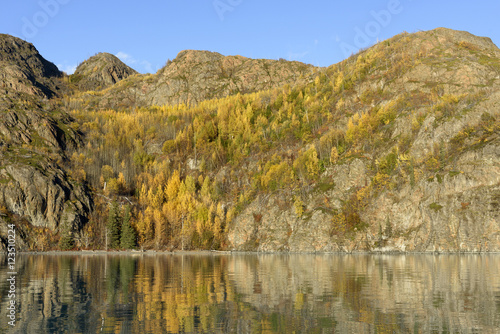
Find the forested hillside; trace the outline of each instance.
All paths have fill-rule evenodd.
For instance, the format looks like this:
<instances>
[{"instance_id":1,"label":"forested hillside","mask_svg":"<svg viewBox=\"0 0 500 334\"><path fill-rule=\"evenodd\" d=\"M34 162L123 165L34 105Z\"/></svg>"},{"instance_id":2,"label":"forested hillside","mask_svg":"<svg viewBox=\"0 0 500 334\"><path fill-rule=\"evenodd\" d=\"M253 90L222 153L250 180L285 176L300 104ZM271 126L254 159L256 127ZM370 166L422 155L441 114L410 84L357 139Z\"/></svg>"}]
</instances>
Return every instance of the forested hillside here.
<instances>
[{"instance_id":1,"label":"forested hillside","mask_svg":"<svg viewBox=\"0 0 500 334\"><path fill-rule=\"evenodd\" d=\"M44 238L33 241L31 227L37 221L28 202L22 211L15 205L27 192L14 198L6 190L0 198L3 219L23 223L29 249L61 248L221 249L272 251L352 251L357 250L414 251L473 251L500 250L500 91L500 51L489 39L442 28L431 31L397 35L326 69L292 62L255 60L187 50L154 75L130 74L111 84L98 84L105 76L94 76L91 82L98 91L85 91L86 72L53 79L61 88L47 101L24 104L26 110L37 110L57 126L61 145L49 147L50 140L35 123L1 116L5 129L24 124L24 133L31 133L30 140L13 140L3 147L4 156L27 151L50 158L68 181L65 200L82 219L60 214L53 224L44 223ZM2 162L0 183L7 189L23 182L11 172L32 164L34 155L22 161ZM6 106L3 115L11 115L13 106ZM261 76L260 71L268 71L269 78ZM2 130L4 142L9 136Z\"/></svg>"}]
</instances>

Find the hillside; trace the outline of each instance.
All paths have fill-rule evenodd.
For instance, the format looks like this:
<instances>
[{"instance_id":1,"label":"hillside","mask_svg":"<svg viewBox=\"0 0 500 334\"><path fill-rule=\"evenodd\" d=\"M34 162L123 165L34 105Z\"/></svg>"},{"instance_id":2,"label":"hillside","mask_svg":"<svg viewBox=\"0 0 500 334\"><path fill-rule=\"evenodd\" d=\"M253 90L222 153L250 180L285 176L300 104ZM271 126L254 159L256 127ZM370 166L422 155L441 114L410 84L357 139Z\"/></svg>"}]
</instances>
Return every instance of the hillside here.
<instances>
[{"instance_id":1,"label":"hillside","mask_svg":"<svg viewBox=\"0 0 500 334\"><path fill-rule=\"evenodd\" d=\"M314 73L314 67L297 62L257 59L251 59L239 56L224 56L215 52L186 50L179 53L174 60L168 61L166 65L155 74L141 75L133 75L103 91L78 95L81 99L74 99L74 103L79 100L79 107L92 107L93 109L141 107L156 105L195 104L204 100L224 97L238 93L249 93L277 87L298 82L303 82ZM75 75L79 76L81 72L77 71Z\"/></svg>"},{"instance_id":2,"label":"hillside","mask_svg":"<svg viewBox=\"0 0 500 334\"><path fill-rule=\"evenodd\" d=\"M301 186L301 193L295 196L295 207L280 209L283 204L292 199L285 194L259 195L234 221L229 233L230 247L238 249L309 251L351 251L355 250L404 251L498 251L500 244L500 200L499 85L500 74L499 49L488 39L446 29L437 29L433 31L399 35L329 68L323 80L335 91L329 97L332 122L328 131L314 140L308 160L316 168L306 166L305 171L310 175Z\"/></svg>"},{"instance_id":3,"label":"hillside","mask_svg":"<svg viewBox=\"0 0 500 334\"><path fill-rule=\"evenodd\" d=\"M132 75L139 74L134 70L126 65L119 59L115 56L108 53L99 53L80 64L76 69L74 74L70 76L69 81L77 86L80 91L94 91L103 89L113 85L118 82Z\"/></svg>"},{"instance_id":4,"label":"hillside","mask_svg":"<svg viewBox=\"0 0 500 334\"><path fill-rule=\"evenodd\" d=\"M294 62L227 57L204 51L184 51L154 75L133 74L99 91L74 91L51 104L44 115L63 115L56 122L65 133L64 142L73 137L76 144L59 149L61 164L72 183L93 188L92 202L79 209L89 221L72 225L74 234L69 234L78 248L137 247L160 249L224 249L270 251L500 251L500 90L500 51L489 39L443 28L430 31L397 35L328 68L320 69ZM32 217L10 205L4 211L26 217L31 224ZM134 235L132 244L120 242L120 235ZM80 194L68 187L67 194ZM82 83L91 74L81 75Z\"/></svg>"},{"instance_id":5,"label":"hillside","mask_svg":"<svg viewBox=\"0 0 500 334\"><path fill-rule=\"evenodd\" d=\"M98 170L79 168L78 163L83 155L78 151L86 151L78 120L67 113L75 103L75 97L84 92L86 104L90 104L90 99L96 95L95 91L104 91L113 95L128 94L122 91L123 86L115 84L130 77L135 81L126 82L125 87L145 84L136 82L151 77L139 75L113 55L100 53L79 65L75 73L69 77L60 72L55 65L44 59L32 45L12 36L0 35L0 76L4 90L0 100L0 237L2 249L6 244L7 224L14 222L19 230L20 239L17 245L22 249L44 250L62 246L61 240L73 239L64 246L77 244L80 248L83 243L89 244L91 238L86 234L91 226L87 224L89 217L101 220L102 214L108 210L107 204L94 210L94 201L102 198L99 182L95 183L94 175L99 180L103 164L98 152L83 160L83 164L93 162ZM197 66L196 62L176 59L174 64L185 69ZM127 175L128 191L132 192L132 186L137 175ZM280 69L289 76L294 70L287 69L288 62L281 62ZM135 171L140 169L132 159L123 163ZM209 79L204 83L210 87L218 85L217 78ZM279 85L281 73L277 73L270 85ZM161 86L165 83L159 83L154 96L162 96ZM97 142L86 142L86 147L92 147ZM210 62L206 61L197 65L210 66ZM94 186L94 193L90 193L89 184ZM293 69L301 64L290 63ZM114 86L115 91L105 89ZM220 96L221 92L210 95ZM99 243L92 239L94 246ZM124 107L130 108L134 105L130 104Z\"/></svg>"},{"instance_id":6,"label":"hillside","mask_svg":"<svg viewBox=\"0 0 500 334\"><path fill-rule=\"evenodd\" d=\"M57 85L53 78L61 77L63 75L54 64L48 61L41 56L33 45L18 38L3 34L0 34L0 85L1 99L4 101L9 94L24 93L41 97L53 97L56 93L58 89Z\"/></svg>"},{"instance_id":7,"label":"hillside","mask_svg":"<svg viewBox=\"0 0 500 334\"><path fill-rule=\"evenodd\" d=\"M67 173L68 153L76 149L81 143L81 133L73 129L72 124L76 121L63 111L55 99L64 85L59 79L62 75L55 65L45 60L32 45L17 38L0 34L0 75L5 92L0 93L0 241L0 250L5 248L7 237L7 223L16 223L19 236L17 243L18 249L42 249L55 246L60 225L65 221L76 231L86 223L86 218L92 206L92 200L86 186L75 182Z\"/></svg>"}]
</instances>

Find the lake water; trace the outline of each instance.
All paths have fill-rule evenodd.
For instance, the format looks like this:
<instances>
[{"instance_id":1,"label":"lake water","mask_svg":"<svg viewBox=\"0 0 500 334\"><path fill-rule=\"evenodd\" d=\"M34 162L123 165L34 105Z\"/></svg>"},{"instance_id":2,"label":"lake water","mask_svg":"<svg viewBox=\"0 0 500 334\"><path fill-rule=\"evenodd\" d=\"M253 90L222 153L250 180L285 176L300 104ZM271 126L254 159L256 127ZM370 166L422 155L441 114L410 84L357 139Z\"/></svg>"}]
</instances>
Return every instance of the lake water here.
<instances>
[{"instance_id":1,"label":"lake water","mask_svg":"<svg viewBox=\"0 0 500 334\"><path fill-rule=\"evenodd\" d=\"M262 255L254 254L172 255L16 255L16 327L8 326L9 280L6 257L0 257L0 333L298 333L500 333L500 255Z\"/></svg>"}]
</instances>

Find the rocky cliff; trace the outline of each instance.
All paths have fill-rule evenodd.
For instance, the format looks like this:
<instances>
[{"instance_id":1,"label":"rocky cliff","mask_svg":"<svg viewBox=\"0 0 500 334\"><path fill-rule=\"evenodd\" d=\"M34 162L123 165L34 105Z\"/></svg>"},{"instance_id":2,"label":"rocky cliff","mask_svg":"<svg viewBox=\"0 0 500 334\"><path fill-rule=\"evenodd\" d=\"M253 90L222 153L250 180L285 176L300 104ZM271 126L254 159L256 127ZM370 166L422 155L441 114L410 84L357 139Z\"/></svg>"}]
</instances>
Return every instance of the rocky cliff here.
<instances>
[{"instance_id":1,"label":"rocky cliff","mask_svg":"<svg viewBox=\"0 0 500 334\"><path fill-rule=\"evenodd\" d=\"M38 228L57 234L62 222L69 221L74 232L80 231L93 207L93 198L86 186L88 179L101 200L87 231L90 244L105 248L107 201L120 197L133 206L132 223L142 246L153 248L224 248L237 250L310 252L325 251L500 251L500 50L488 39L463 32L440 28L431 31L397 35L328 68L320 69L296 62L251 59L203 51L184 51L154 75L137 75L110 55L101 54L83 63L67 81L26 42L3 36L0 75L4 80L5 94L1 94L0 125L0 207L3 220L25 220L34 231ZM60 100L60 90L75 90ZM13 48L26 54L22 57L11 55Z\"/></svg>"},{"instance_id":2,"label":"rocky cliff","mask_svg":"<svg viewBox=\"0 0 500 334\"><path fill-rule=\"evenodd\" d=\"M66 154L77 147L81 140L79 134L69 127L71 119L66 119L64 115L54 116L34 108L26 110L10 110L0 109L0 209L9 219L3 219L3 224L14 219L24 219L32 226L56 234L63 220L68 222L73 230L78 231L86 221L86 217L92 206L92 201L89 190L82 184L77 182L68 175L67 166L63 161L67 159ZM27 228L22 243L26 243L34 237L32 229ZM37 249L36 243L31 245L33 249Z\"/></svg>"},{"instance_id":3,"label":"rocky cliff","mask_svg":"<svg viewBox=\"0 0 500 334\"><path fill-rule=\"evenodd\" d=\"M358 65L398 43L402 43L399 51L406 59L407 65L396 65L394 54L390 54L353 86L354 94L342 101L346 115L338 115L339 123L354 146L353 154L326 168L316 184L306 185L301 199L304 212L297 215L297 208L291 205L294 199L282 192L260 195L235 219L229 233L230 248L245 250L311 252L322 251L499 251L500 249L500 51L489 39L446 29L401 36L380 43L341 64L345 71L355 71ZM391 65L400 66L389 80L387 74ZM370 121L374 111L381 117L379 125ZM424 97L435 94L432 102Z\"/></svg>"},{"instance_id":4,"label":"rocky cliff","mask_svg":"<svg viewBox=\"0 0 500 334\"><path fill-rule=\"evenodd\" d=\"M0 34L0 90L3 99L6 95L20 92L49 98L55 95L58 89L57 82L51 79L63 76L62 74L54 64L48 61L41 56L33 45L11 35Z\"/></svg>"},{"instance_id":5,"label":"rocky cliff","mask_svg":"<svg viewBox=\"0 0 500 334\"><path fill-rule=\"evenodd\" d=\"M90 106L98 109L103 108L116 108L133 106L172 105L184 103L189 104L195 104L204 100L216 98L221 98L238 93L250 93L290 84L302 82L309 78L314 71L315 67L298 62L291 62L283 60L251 59L240 56L223 56L217 52L186 50L179 53L175 59L167 62L166 66L159 70L156 74L136 75L128 78L98 94L93 94L84 98Z\"/></svg>"},{"instance_id":6,"label":"rocky cliff","mask_svg":"<svg viewBox=\"0 0 500 334\"><path fill-rule=\"evenodd\" d=\"M61 106L56 101L48 102L47 98L56 98L61 82L57 79L62 75L54 65L43 58L32 45L14 37L0 35L0 74L5 90L0 99L0 237L0 249L5 247L6 235L6 224L14 221L19 222L19 234L18 245L20 249L27 248L37 249L35 228L56 234L61 223L65 219L76 232L82 227L91 208L92 202L88 189L69 177L65 161L69 153L81 144L81 133L74 129L74 119L61 110Z\"/></svg>"},{"instance_id":7,"label":"rocky cliff","mask_svg":"<svg viewBox=\"0 0 500 334\"><path fill-rule=\"evenodd\" d=\"M76 84L79 90L84 91L94 91L103 89L113 85L118 82L132 75L139 74L134 70L126 65L114 55L107 53L99 53L80 64L76 69L74 74L70 76L70 82Z\"/></svg>"}]
</instances>

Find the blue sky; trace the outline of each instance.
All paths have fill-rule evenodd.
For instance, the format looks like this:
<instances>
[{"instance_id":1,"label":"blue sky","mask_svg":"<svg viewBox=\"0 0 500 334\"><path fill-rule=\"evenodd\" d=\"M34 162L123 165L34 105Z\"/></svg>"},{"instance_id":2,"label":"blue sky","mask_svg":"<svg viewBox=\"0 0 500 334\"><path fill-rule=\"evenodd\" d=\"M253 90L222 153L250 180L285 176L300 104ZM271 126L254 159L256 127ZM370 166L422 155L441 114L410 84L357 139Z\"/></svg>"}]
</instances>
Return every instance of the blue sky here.
<instances>
[{"instance_id":1,"label":"blue sky","mask_svg":"<svg viewBox=\"0 0 500 334\"><path fill-rule=\"evenodd\" d=\"M62 70L71 73L79 63L99 52L108 52L116 55L133 68L142 73L154 73L184 49L193 49L214 51L227 55L240 55L253 58L260 58L297 60L319 66L326 66L339 62L357 49L366 47L380 40L384 40L404 31L413 32L443 27L468 31L476 35L490 37L496 45L500 45L499 1L473 1L386 0L376 1L311 0L307 2L290 0L150 0L142 1L88 0L3 0L0 15L0 32L20 37L34 44L43 56L57 65Z\"/></svg>"}]
</instances>

